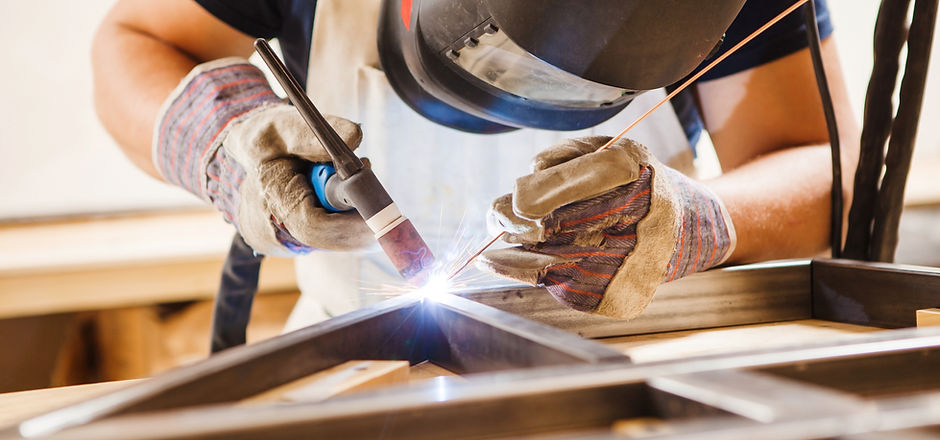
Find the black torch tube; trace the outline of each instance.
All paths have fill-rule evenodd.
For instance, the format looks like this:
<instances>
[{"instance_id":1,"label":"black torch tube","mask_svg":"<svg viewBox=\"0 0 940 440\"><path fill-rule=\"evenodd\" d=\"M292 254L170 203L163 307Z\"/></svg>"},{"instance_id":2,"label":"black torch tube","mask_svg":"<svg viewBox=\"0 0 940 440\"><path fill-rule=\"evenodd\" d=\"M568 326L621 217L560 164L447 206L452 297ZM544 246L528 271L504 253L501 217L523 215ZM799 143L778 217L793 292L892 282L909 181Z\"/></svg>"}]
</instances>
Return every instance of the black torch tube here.
<instances>
[{"instance_id":1,"label":"black torch tube","mask_svg":"<svg viewBox=\"0 0 940 440\"><path fill-rule=\"evenodd\" d=\"M292 75L291 75L267 42L260 38L255 40L254 46L257 52L269 68L303 118L313 131L331 158L338 175L344 180L365 167L362 162L344 142L311 102L304 90Z\"/></svg>"},{"instance_id":2,"label":"black torch tube","mask_svg":"<svg viewBox=\"0 0 940 440\"><path fill-rule=\"evenodd\" d=\"M815 5L815 0L811 0L804 5L803 14L804 21L807 32L808 43L813 64L814 73L821 100L829 137L831 153L831 171L832 175L831 190L830 243L832 258L841 258L842 248L843 198L840 139L834 107L824 67L821 51L821 44L819 35Z\"/></svg>"}]
</instances>

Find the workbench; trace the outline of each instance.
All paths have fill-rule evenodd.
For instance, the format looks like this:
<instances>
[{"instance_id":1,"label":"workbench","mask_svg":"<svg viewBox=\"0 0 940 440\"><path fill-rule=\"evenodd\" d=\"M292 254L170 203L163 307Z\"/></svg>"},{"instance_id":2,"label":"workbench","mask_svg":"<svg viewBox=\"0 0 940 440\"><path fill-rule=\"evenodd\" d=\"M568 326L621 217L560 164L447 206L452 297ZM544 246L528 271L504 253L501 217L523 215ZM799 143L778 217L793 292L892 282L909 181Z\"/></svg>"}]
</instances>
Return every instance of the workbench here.
<instances>
[{"instance_id":1,"label":"workbench","mask_svg":"<svg viewBox=\"0 0 940 440\"><path fill-rule=\"evenodd\" d=\"M215 212L198 210L30 223L0 225L0 319L197 300L212 300L218 287L220 272L235 230ZM297 290L292 259L269 258L262 269L260 293Z\"/></svg>"},{"instance_id":2,"label":"workbench","mask_svg":"<svg viewBox=\"0 0 940 440\"><path fill-rule=\"evenodd\" d=\"M0 363L5 374L0 377L0 390L9 391L147 376L208 355L208 339L212 302L219 285L220 272L235 230L216 212L201 210L187 211L127 214L79 219L56 219L0 224L0 335L12 335L0 350ZM299 293L292 259L268 258L262 270L260 288L249 337L256 340L278 335Z\"/></svg>"}]
</instances>

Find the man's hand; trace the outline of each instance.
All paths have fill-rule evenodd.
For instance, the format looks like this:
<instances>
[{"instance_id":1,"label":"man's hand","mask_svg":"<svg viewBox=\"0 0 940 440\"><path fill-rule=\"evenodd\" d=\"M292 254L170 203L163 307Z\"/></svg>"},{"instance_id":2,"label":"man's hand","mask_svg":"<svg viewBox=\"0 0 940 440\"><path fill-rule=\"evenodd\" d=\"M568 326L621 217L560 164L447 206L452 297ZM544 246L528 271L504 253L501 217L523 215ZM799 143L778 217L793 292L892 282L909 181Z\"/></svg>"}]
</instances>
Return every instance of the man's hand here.
<instances>
[{"instance_id":1,"label":"man's hand","mask_svg":"<svg viewBox=\"0 0 940 440\"><path fill-rule=\"evenodd\" d=\"M209 202L233 224L256 252L268 255L287 256L309 252L312 248L342 250L361 248L373 242L372 234L357 213L329 213L318 206L316 196L308 179L311 163L331 161L329 156L293 107L282 103L273 93L264 76L257 68L240 58L227 58L196 66L164 103L155 126L153 149L154 165L166 181L179 185ZM358 125L344 119L327 116L327 120L350 147L356 148L361 140L361 132Z\"/></svg>"},{"instance_id":2,"label":"man's hand","mask_svg":"<svg viewBox=\"0 0 940 440\"><path fill-rule=\"evenodd\" d=\"M565 141L539 154L534 161L534 173L517 180L515 191L496 200L490 213L490 224L494 229L507 231L506 240L523 246L486 252L477 262L483 269L533 285L545 285L556 299L574 309L620 318L633 318L648 305L658 285L721 264L732 253L735 243L734 228L720 200L706 187L661 164L641 144L623 138L604 151L595 151L611 138L593 137Z\"/></svg>"}]
</instances>

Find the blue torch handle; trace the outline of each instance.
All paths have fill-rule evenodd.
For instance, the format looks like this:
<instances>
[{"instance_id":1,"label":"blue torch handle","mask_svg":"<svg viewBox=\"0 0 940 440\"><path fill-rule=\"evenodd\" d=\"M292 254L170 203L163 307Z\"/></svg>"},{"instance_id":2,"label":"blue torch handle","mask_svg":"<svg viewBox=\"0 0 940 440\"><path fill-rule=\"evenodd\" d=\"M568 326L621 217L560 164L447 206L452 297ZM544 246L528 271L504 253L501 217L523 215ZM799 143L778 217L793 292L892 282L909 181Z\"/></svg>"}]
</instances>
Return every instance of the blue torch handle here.
<instances>
[{"instance_id":1,"label":"blue torch handle","mask_svg":"<svg viewBox=\"0 0 940 440\"><path fill-rule=\"evenodd\" d=\"M353 209L342 210L335 207L329 202L327 195L327 182L336 175L335 168L328 164L315 164L312 169L310 175L310 179L320 205L327 211L333 213L349 211Z\"/></svg>"}]
</instances>

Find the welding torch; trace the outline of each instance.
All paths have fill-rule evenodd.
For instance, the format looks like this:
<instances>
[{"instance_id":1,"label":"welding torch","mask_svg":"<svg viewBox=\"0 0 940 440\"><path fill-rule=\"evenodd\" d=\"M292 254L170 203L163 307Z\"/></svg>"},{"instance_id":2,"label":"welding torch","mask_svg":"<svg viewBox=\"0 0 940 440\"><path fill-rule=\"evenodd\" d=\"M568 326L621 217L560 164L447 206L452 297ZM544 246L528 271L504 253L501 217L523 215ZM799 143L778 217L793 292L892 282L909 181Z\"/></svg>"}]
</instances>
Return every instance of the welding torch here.
<instances>
[{"instance_id":1,"label":"welding torch","mask_svg":"<svg viewBox=\"0 0 940 440\"><path fill-rule=\"evenodd\" d=\"M382 248L402 277L418 285L423 285L435 259L432 253L409 219L403 216L390 196L369 167L350 149L317 109L298 83L264 39L257 39L254 44L255 49L270 69L294 105L332 159L333 164L315 164L311 173L311 182L321 206L331 212L341 212L356 209L373 233Z\"/></svg>"}]
</instances>

